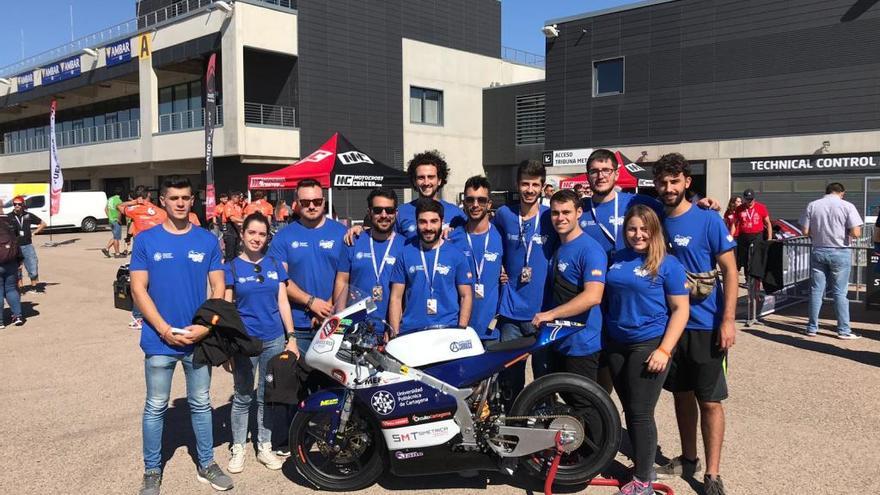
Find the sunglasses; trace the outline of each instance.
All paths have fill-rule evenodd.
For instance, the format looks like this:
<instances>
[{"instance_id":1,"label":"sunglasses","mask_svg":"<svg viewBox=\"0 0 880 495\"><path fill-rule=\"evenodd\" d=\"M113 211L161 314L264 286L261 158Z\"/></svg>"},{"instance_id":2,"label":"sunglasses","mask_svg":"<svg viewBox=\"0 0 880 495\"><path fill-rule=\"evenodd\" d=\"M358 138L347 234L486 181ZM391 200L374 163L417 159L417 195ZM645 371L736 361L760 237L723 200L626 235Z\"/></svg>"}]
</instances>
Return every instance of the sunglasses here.
<instances>
[{"instance_id":1,"label":"sunglasses","mask_svg":"<svg viewBox=\"0 0 880 495\"><path fill-rule=\"evenodd\" d=\"M464 198L464 204L475 204L477 203L482 206L486 206L489 201L489 197L480 197L468 196Z\"/></svg>"},{"instance_id":2,"label":"sunglasses","mask_svg":"<svg viewBox=\"0 0 880 495\"><path fill-rule=\"evenodd\" d=\"M316 198L311 200L307 199L303 199L297 200L302 208L307 208L313 205L316 207L321 207L324 203L324 198Z\"/></svg>"},{"instance_id":3,"label":"sunglasses","mask_svg":"<svg viewBox=\"0 0 880 495\"><path fill-rule=\"evenodd\" d=\"M396 207L371 207L370 210L373 215L379 215L383 213L383 212L388 215L392 215L396 213L397 209Z\"/></svg>"},{"instance_id":4,"label":"sunglasses","mask_svg":"<svg viewBox=\"0 0 880 495\"><path fill-rule=\"evenodd\" d=\"M24 203L13 203L13 206L24 206Z\"/></svg>"},{"instance_id":5,"label":"sunglasses","mask_svg":"<svg viewBox=\"0 0 880 495\"><path fill-rule=\"evenodd\" d=\"M257 282L261 284L264 283L265 279L264 278L261 274L262 270L261 266L257 264L253 265L253 269L254 273L258 274L256 278Z\"/></svg>"}]
</instances>

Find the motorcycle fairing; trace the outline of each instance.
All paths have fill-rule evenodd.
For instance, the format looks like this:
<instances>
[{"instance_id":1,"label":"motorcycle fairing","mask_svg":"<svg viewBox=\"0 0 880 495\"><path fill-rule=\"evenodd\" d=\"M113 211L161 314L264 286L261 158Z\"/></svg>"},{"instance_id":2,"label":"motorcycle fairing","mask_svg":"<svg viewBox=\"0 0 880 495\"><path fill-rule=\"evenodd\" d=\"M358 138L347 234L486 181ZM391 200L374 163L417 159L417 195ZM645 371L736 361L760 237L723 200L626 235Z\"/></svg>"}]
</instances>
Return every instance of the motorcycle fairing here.
<instances>
[{"instance_id":1,"label":"motorcycle fairing","mask_svg":"<svg viewBox=\"0 0 880 495\"><path fill-rule=\"evenodd\" d=\"M415 414L426 414L438 411L454 411L457 406L455 398L417 380L410 380L369 388L362 388L353 390L359 401L380 421L384 421L402 418Z\"/></svg>"},{"instance_id":2,"label":"motorcycle fairing","mask_svg":"<svg viewBox=\"0 0 880 495\"><path fill-rule=\"evenodd\" d=\"M299 410L306 412L320 412L334 411L337 413L342 409L346 389L340 388L323 389L311 395L299 404Z\"/></svg>"}]
</instances>

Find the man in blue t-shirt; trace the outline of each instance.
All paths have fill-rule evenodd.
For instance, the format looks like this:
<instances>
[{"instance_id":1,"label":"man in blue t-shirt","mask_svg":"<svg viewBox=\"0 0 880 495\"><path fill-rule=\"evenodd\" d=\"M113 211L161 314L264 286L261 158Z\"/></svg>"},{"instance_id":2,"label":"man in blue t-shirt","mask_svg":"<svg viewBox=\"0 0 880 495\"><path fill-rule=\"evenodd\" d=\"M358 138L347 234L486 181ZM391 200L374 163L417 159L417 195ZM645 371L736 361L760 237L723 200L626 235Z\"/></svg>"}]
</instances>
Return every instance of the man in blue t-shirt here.
<instances>
[{"instance_id":1,"label":"man in blue t-shirt","mask_svg":"<svg viewBox=\"0 0 880 495\"><path fill-rule=\"evenodd\" d=\"M299 182L296 193L300 208L300 218L275 234L269 248L268 255L282 262L290 278L286 291L292 303L292 312L297 345L302 355L308 350L317 325L333 313L332 299L335 279L340 260L344 253L343 239L346 229L342 224L326 217L323 191L319 182L313 179L305 179Z\"/></svg>"},{"instance_id":2,"label":"man in blue t-shirt","mask_svg":"<svg viewBox=\"0 0 880 495\"><path fill-rule=\"evenodd\" d=\"M187 394L195 437L199 480L211 484L216 490L227 490L233 487L232 481L214 461L212 412L210 397L211 365L196 365L193 361L194 344L207 336L210 329L200 325L191 325L192 317L207 298L206 286L210 284L212 298L222 298L225 288L221 256L217 239L209 232L188 222L193 202L193 189L189 179L171 176L162 183L160 199L168 218L163 223L140 233L135 239L130 267L131 273L131 290L135 303L144 316L140 345L145 355L146 398L142 423L145 472L140 493L144 495L159 494L162 477L162 441L164 417L169 401L172 378L177 363L181 362L186 376Z\"/></svg>"},{"instance_id":3,"label":"man in blue t-shirt","mask_svg":"<svg viewBox=\"0 0 880 495\"><path fill-rule=\"evenodd\" d=\"M464 253L469 263L469 269L473 276L473 309L469 324L483 340L497 340L499 335L496 325L491 324L497 313L498 308L503 248L501 236L488 218L492 205L490 194L491 187L487 178L483 176L474 176L465 181L464 202L468 219L467 224L454 230L450 235L450 240Z\"/></svg>"},{"instance_id":4,"label":"man in blue t-shirt","mask_svg":"<svg viewBox=\"0 0 880 495\"><path fill-rule=\"evenodd\" d=\"M551 197L551 221L559 237L560 245L553 258L547 280L544 307L549 309L536 314L531 322L537 327L544 323L556 320L566 320L584 324L584 328L555 345L555 350L560 358L554 367L562 371L579 374L596 382L599 366L599 355L601 350L602 314L599 306L602 300L608 263L604 253L593 239L581 230L578 220L582 213L580 196L571 189L562 189Z\"/></svg>"},{"instance_id":5,"label":"man in blue t-shirt","mask_svg":"<svg viewBox=\"0 0 880 495\"><path fill-rule=\"evenodd\" d=\"M691 276L690 284L707 285L708 296L692 294L690 304L690 317L683 336L678 343L665 387L673 392L683 454L657 470L658 477L664 478L692 474L700 469L697 454L697 417L701 417L706 463L704 482L707 493L725 493L719 475L720 457L724 434L725 417L721 401L727 398L726 369L727 352L735 343L735 313L738 291L737 270L734 252L736 244L719 214L698 208L685 198L691 183L690 167L686 159L676 152L662 156L654 165L655 186L664 205L666 217L663 223L670 249ZM716 282L720 271L721 286Z\"/></svg>"},{"instance_id":6,"label":"man in blue t-shirt","mask_svg":"<svg viewBox=\"0 0 880 495\"><path fill-rule=\"evenodd\" d=\"M541 309L549 263L559 238L551 225L549 208L540 205L541 193L546 180L546 168L538 161L522 161L517 170L517 182L520 199L518 205L504 205L497 210L493 222L503 241L503 268L507 281L501 287L497 324L501 341L509 341L535 334L536 329L532 322L535 315ZM501 376L501 385L508 403L523 389L525 382L525 363L520 362L507 369ZM542 376L548 372L547 352L543 351L532 354L532 370L535 377Z\"/></svg>"},{"instance_id":7,"label":"man in blue t-shirt","mask_svg":"<svg viewBox=\"0 0 880 495\"><path fill-rule=\"evenodd\" d=\"M442 239L443 204L431 199L421 197L416 203L416 216L418 223L418 240L407 243L395 264L391 277L391 295L388 311L388 322L391 328L391 338L435 325L466 327L470 320L472 305L472 287L473 277L464 254L452 244Z\"/></svg>"},{"instance_id":8,"label":"man in blue t-shirt","mask_svg":"<svg viewBox=\"0 0 880 495\"><path fill-rule=\"evenodd\" d=\"M371 191L367 199L367 212L371 227L368 233L357 238L353 246L346 246L337 269L334 293L334 302L337 310L344 308L348 302L349 286L354 287L372 297L377 309L369 316L378 320L386 320L388 304L391 292L391 273L406 241L393 231L397 213L397 197L393 190L382 188L378 188ZM375 332L382 334L386 329L384 324L376 322Z\"/></svg>"}]
</instances>

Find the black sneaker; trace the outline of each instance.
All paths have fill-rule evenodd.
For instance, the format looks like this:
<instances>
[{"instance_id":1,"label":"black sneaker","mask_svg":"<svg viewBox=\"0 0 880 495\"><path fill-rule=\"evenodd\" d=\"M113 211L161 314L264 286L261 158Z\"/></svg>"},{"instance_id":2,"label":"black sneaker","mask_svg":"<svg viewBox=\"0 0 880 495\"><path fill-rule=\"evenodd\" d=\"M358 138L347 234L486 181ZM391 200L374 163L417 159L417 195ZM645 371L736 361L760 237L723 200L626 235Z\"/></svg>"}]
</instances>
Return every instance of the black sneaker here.
<instances>
[{"instance_id":1,"label":"black sneaker","mask_svg":"<svg viewBox=\"0 0 880 495\"><path fill-rule=\"evenodd\" d=\"M693 461L686 459L681 455L670 460L668 464L659 467L655 470L657 479L662 480L680 477L685 478L692 478L696 472L701 471L701 464L699 458Z\"/></svg>"},{"instance_id":2,"label":"black sneaker","mask_svg":"<svg viewBox=\"0 0 880 495\"><path fill-rule=\"evenodd\" d=\"M716 475L714 478L709 475L704 475L704 493L707 495L726 495L723 483L720 475Z\"/></svg>"},{"instance_id":3,"label":"black sneaker","mask_svg":"<svg viewBox=\"0 0 880 495\"><path fill-rule=\"evenodd\" d=\"M160 470L156 469L146 470L143 476L142 484L138 495L159 495L162 479L162 474Z\"/></svg>"},{"instance_id":4,"label":"black sneaker","mask_svg":"<svg viewBox=\"0 0 880 495\"><path fill-rule=\"evenodd\" d=\"M211 485L215 490L222 491L226 491L232 489L234 485L232 479L221 469L217 463L212 461L207 467L198 469L197 474L198 481Z\"/></svg>"},{"instance_id":5,"label":"black sneaker","mask_svg":"<svg viewBox=\"0 0 880 495\"><path fill-rule=\"evenodd\" d=\"M104 255L107 258L111 258L111 256L109 250L106 248L102 248L101 251Z\"/></svg>"},{"instance_id":6,"label":"black sneaker","mask_svg":"<svg viewBox=\"0 0 880 495\"><path fill-rule=\"evenodd\" d=\"M21 315L14 315L12 318L12 324L16 326L20 326L24 325L25 322Z\"/></svg>"}]
</instances>

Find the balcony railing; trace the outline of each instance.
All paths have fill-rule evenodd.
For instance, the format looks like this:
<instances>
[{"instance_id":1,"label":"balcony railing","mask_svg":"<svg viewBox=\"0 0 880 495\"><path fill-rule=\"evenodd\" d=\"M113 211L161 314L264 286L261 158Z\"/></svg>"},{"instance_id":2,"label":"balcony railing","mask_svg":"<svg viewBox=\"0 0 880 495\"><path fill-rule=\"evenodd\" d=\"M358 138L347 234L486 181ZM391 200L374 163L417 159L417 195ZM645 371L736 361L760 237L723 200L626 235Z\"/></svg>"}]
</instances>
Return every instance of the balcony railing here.
<instances>
[{"instance_id":1,"label":"balcony railing","mask_svg":"<svg viewBox=\"0 0 880 495\"><path fill-rule=\"evenodd\" d=\"M159 115L159 134L168 133L203 128L205 120L205 108L191 110ZM217 113L215 126L223 126L223 105L217 105Z\"/></svg>"},{"instance_id":2,"label":"balcony railing","mask_svg":"<svg viewBox=\"0 0 880 495\"><path fill-rule=\"evenodd\" d=\"M259 3L271 5L282 8L292 10L297 10L297 0L249 0L250 2L255 3Z\"/></svg>"},{"instance_id":3,"label":"balcony railing","mask_svg":"<svg viewBox=\"0 0 880 495\"><path fill-rule=\"evenodd\" d=\"M194 11L211 4L214 0L182 0L167 7L142 15L137 18L137 26L139 30L145 29Z\"/></svg>"},{"instance_id":4,"label":"balcony railing","mask_svg":"<svg viewBox=\"0 0 880 495\"><path fill-rule=\"evenodd\" d=\"M279 127L288 127L292 128L296 127L295 107L280 106L245 102L245 123Z\"/></svg>"},{"instance_id":5,"label":"balcony railing","mask_svg":"<svg viewBox=\"0 0 880 495\"><path fill-rule=\"evenodd\" d=\"M523 65L544 69L545 67L545 57L541 55L506 46L502 48L502 59L511 62Z\"/></svg>"},{"instance_id":6,"label":"balcony railing","mask_svg":"<svg viewBox=\"0 0 880 495\"><path fill-rule=\"evenodd\" d=\"M105 142L140 138L140 121L136 120L107 124L93 127L56 132L56 145L60 148ZM49 135L40 135L35 137L7 140L3 141L2 151L3 155L42 151L49 149Z\"/></svg>"}]
</instances>

